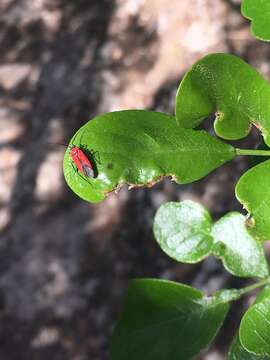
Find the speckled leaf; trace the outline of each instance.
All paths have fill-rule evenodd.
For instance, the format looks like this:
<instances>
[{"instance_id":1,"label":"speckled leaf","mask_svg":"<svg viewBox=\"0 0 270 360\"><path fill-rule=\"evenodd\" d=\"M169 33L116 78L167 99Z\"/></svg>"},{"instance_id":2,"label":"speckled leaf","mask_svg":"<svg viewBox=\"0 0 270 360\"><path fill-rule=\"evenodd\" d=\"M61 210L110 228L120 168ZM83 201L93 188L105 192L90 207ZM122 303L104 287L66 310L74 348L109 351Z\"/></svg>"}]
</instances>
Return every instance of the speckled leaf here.
<instances>
[{"instance_id":1,"label":"speckled leaf","mask_svg":"<svg viewBox=\"0 0 270 360\"><path fill-rule=\"evenodd\" d=\"M221 258L225 268L234 275L241 277L265 277L269 274L268 270L268 266L266 261L262 244L253 237L248 231L246 227L246 219L242 214L235 212L231 212L220 219L213 227L212 232L214 240L213 253L216 257Z\"/></svg>"},{"instance_id":2,"label":"speckled leaf","mask_svg":"<svg viewBox=\"0 0 270 360\"><path fill-rule=\"evenodd\" d=\"M246 219L242 214L235 212L230 213L226 215L213 225L211 218L207 210L199 204L192 201L185 201L181 202L170 202L165 204L160 207L155 217L154 224L154 231L155 237L160 246L165 253L172 258L180 262L189 263L196 263L211 254L221 259L225 268L232 274L241 277L265 277L269 274L262 243L254 238L246 226Z\"/></svg>"},{"instance_id":3,"label":"speckled leaf","mask_svg":"<svg viewBox=\"0 0 270 360\"><path fill-rule=\"evenodd\" d=\"M261 131L267 144L270 145L270 86L256 70L239 58L228 54L212 54L207 56L195 63L185 76L181 83L176 96L176 117L179 124L185 128L195 128L207 117L212 113L216 111L215 130L220 137L227 139L239 139L245 137L249 132L252 124L258 127Z\"/></svg>"},{"instance_id":4,"label":"speckled leaf","mask_svg":"<svg viewBox=\"0 0 270 360\"><path fill-rule=\"evenodd\" d=\"M207 210L199 204L195 202L186 200L180 203L178 202L170 202L165 204L160 207L155 217L154 224L154 233L157 241L164 252L172 258L180 262L193 263L197 262L208 256L211 250L213 241L211 234L212 222L211 218Z\"/></svg>"},{"instance_id":5,"label":"speckled leaf","mask_svg":"<svg viewBox=\"0 0 270 360\"><path fill-rule=\"evenodd\" d=\"M256 303L247 310L241 321L239 333L240 340L243 347L248 351L258 355L265 356L270 356L270 287L264 289L257 299Z\"/></svg>"},{"instance_id":6,"label":"speckled leaf","mask_svg":"<svg viewBox=\"0 0 270 360\"><path fill-rule=\"evenodd\" d=\"M66 181L74 192L87 201L96 202L103 200L107 194L126 183L132 186L150 186L165 176L171 176L177 183L189 183L201 178L235 156L235 149L231 146L222 142L203 131L186 130L178 126L174 117L160 113L135 110L129 110L104 114L92 120L79 129L72 139L64 157L64 173ZM82 147L95 167L95 179L89 179L77 172L70 155L70 148L74 145Z\"/></svg>"},{"instance_id":7,"label":"speckled leaf","mask_svg":"<svg viewBox=\"0 0 270 360\"><path fill-rule=\"evenodd\" d=\"M259 39L263 40L270 41L270 0L243 0L242 5L242 13L244 16L252 21L251 27L251 31L253 35Z\"/></svg>"},{"instance_id":8,"label":"speckled leaf","mask_svg":"<svg viewBox=\"0 0 270 360\"><path fill-rule=\"evenodd\" d=\"M270 240L270 159L252 168L242 175L237 184L235 190L237 198L243 205L246 210L253 216L254 224L251 223L251 228L252 232L261 240Z\"/></svg>"},{"instance_id":9,"label":"speckled leaf","mask_svg":"<svg viewBox=\"0 0 270 360\"><path fill-rule=\"evenodd\" d=\"M113 334L111 349L111 356L112 360L136 360L140 359L145 360L189 360L195 355L208 346L215 336L223 322L230 306L226 303L221 303L211 298L204 299L201 292L188 286L172 282L152 279L134 280L129 287L122 314Z\"/></svg>"},{"instance_id":10,"label":"speckled leaf","mask_svg":"<svg viewBox=\"0 0 270 360\"><path fill-rule=\"evenodd\" d=\"M262 356L253 354L247 351L242 345L239 339L239 336L237 335L234 340L231 346L229 353L228 360L270 360L270 357L266 356Z\"/></svg>"}]
</instances>

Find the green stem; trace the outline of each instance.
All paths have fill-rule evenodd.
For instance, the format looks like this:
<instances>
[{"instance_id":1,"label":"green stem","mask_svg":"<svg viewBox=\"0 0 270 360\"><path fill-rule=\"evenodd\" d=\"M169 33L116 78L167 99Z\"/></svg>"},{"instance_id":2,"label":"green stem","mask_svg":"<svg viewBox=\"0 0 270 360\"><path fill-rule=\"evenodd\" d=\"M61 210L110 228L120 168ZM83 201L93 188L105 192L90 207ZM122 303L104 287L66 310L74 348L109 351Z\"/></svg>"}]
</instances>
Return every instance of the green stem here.
<instances>
[{"instance_id":1,"label":"green stem","mask_svg":"<svg viewBox=\"0 0 270 360\"><path fill-rule=\"evenodd\" d=\"M267 278L262 280L256 283L246 287L238 290L239 291L239 295L241 296L258 288L261 287L265 286L270 284L270 277Z\"/></svg>"},{"instance_id":2,"label":"green stem","mask_svg":"<svg viewBox=\"0 0 270 360\"><path fill-rule=\"evenodd\" d=\"M236 148L236 154L239 155L256 156L270 156L270 150L258 150L246 149L242 149Z\"/></svg>"},{"instance_id":3,"label":"green stem","mask_svg":"<svg viewBox=\"0 0 270 360\"><path fill-rule=\"evenodd\" d=\"M270 277L267 278L262 280L254 284L248 286L241 289L226 289L219 291L221 292L216 293L215 299L216 301L218 300L223 303L227 303L231 301L239 300L243 295L252 291L260 287L267 286L265 285L270 285Z\"/></svg>"}]
</instances>

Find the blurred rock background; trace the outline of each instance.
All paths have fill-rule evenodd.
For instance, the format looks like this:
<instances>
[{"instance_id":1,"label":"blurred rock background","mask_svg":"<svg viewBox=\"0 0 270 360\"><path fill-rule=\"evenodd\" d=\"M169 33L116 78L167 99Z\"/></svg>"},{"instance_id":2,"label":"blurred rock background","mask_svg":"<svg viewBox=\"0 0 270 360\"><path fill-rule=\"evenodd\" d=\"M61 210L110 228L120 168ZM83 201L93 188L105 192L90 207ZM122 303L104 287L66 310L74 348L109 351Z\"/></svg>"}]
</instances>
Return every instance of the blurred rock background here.
<instances>
[{"instance_id":1,"label":"blurred rock background","mask_svg":"<svg viewBox=\"0 0 270 360\"><path fill-rule=\"evenodd\" d=\"M96 115L104 112L129 108L143 108L173 113L175 92L183 73L199 58L210 52L228 52L236 54L248 61L269 79L270 73L270 51L266 44L250 37L248 23L240 14L240 1L229 0L1 0L0 7L0 279L0 360L103 360L108 359L108 342L112 327L123 302L123 296L129 280L135 277L156 277L184 282L211 292L222 287L241 286L244 282L228 275L216 260L210 258L202 263L192 266L178 264L163 255L155 243L152 233L153 216L160 204L169 200L194 199L207 206L215 219L230 210L241 209L234 196L234 184L250 163L240 158L216 171L203 180L187 186L178 186L166 180L151 189L122 190L118 196L112 195L103 203L93 206L82 201L69 190L63 180L62 169L63 148L48 143L66 143L77 128ZM239 320L250 298L234 304L223 330L210 350L197 359L212 360L224 360ZM248 138L237 144L254 147L261 140L255 129ZM212 131L212 121L204 126Z\"/></svg>"}]
</instances>

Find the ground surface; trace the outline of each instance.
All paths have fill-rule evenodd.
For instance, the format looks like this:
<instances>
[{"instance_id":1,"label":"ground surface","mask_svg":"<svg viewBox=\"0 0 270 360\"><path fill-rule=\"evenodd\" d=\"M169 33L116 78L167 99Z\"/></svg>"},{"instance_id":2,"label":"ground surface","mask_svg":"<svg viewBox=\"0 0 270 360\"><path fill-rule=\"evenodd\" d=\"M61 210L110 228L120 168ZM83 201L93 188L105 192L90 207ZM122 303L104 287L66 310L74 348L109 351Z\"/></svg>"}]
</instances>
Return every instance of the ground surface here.
<instances>
[{"instance_id":1,"label":"ground surface","mask_svg":"<svg viewBox=\"0 0 270 360\"><path fill-rule=\"evenodd\" d=\"M166 180L151 189L129 191L123 189L118 196L113 195L101 204L93 206L86 204L71 193L63 181L62 170L63 149L48 143L66 143L75 130L89 119L102 112L128 108L148 108L172 113L176 88L182 76L190 65L208 52L230 52L242 56L269 78L269 47L252 39L249 34L247 23L240 15L238 1L212 0L75 0L2 0L0 4L0 229L0 303L1 311L0 334L0 360L87 360L108 360L108 341L112 326L120 309L129 279L142 276L167 278L188 283L210 292L223 286L237 286L241 283L224 272L217 261L210 259L196 266L179 265L162 254L154 242L151 228L154 214L159 205L168 200L195 199L207 206L216 219L226 211L240 208L233 195L233 187L238 177L250 164L239 158L197 183L180 187ZM199 359L216 360L223 359L246 302L236 304L213 348ZM254 131L242 146L259 142L258 134Z\"/></svg>"}]
</instances>

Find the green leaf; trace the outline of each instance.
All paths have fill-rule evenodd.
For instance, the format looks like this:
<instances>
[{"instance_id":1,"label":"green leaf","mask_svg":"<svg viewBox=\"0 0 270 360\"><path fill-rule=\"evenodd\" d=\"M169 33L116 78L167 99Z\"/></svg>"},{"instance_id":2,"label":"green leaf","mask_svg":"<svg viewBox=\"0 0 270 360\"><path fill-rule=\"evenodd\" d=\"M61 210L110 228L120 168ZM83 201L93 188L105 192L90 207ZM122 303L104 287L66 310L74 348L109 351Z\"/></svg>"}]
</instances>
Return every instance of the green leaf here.
<instances>
[{"instance_id":1,"label":"green leaf","mask_svg":"<svg viewBox=\"0 0 270 360\"><path fill-rule=\"evenodd\" d=\"M111 356L112 360L136 360L140 359L147 360L188 360L208 346L215 336L223 322L229 308L228 303L221 303L216 301L212 298L203 298L202 293L197 290L185 285L172 282L152 279L134 280L129 287L122 314L113 334L111 348Z\"/></svg>"},{"instance_id":2,"label":"green leaf","mask_svg":"<svg viewBox=\"0 0 270 360\"><path fill-rule=\"evenodd\" d=\"M164 177L169 175L178 183L189 183L201 178L235 156L235 149L231 146L222 142L203 131L186 130L178 126L174 117L160 113L136 110L130 110L104 114L97 117L86 124L73 136L64 158L64 173L66 181L74 192L87 201L96 202L103 200L107 194L126 183L132 186L151 186ZM73 145L82 146L94 166L96 178L92 179L87 178L77 172L70 155L70 150Z\"/></svg>"},{"instance_id":3,"label":"green leaf","mask_svg":"<svg viewBox=\"0 0 270 360\"><path fill-rule=\"evenodd\" d=\"M241 277L265 277L269 274L268 270L268 266L266 261L262 244L253 237L246 228L246 219L242 214L235 212L230 212L213 225L212 233L214 240L214 245L212 251L215 256L221 259L226 269L234 275Z\"/></svg>"},{"instance_id":4,"label":"green leaf","mask_svg":"<svg viewBox=\"0 0 270 360\"><path fill-rule=\"evenodd\" d=\"M212 222L211 218L207 210L202 206L195 202L186 200L180 203L176 202L170 202L165 204L160 207L155 217L154 224L154 233L157 241L164 252L172 258L180 262L195 263L201 260L210 254L213 241L211 234Z\"/></svg>"},{"instance_id":5,"label":"green leaf","mask_svg":"<svg viewBox=\"0 0 270 360\"><path fill-rule=\"evenodd\" d=\"M269 0L243 0L242 7L242 14L247 18L252 21L251 27L251 31L253 35L259 39L263 40L270 41L270 4Z\"/></svg>"},{"instance_id":6,"label":"green leaf","mask_svg":"<svg viewBox=\"0 0 270 360\"><path fill-rule=\"evenodd\" d=\"M252 215L254 222L251 227L253 233L261 240L270 240L270 159L252 168L242 175L237 184L235 191L237 199L242 203L244 208Z\"/></svg>"},{"instance_id":7,"label":"green leaf","mask_svg":"<svg viewBox=\"0 0 270 360\"><path fill-rule=\"evenodd\" d=\"M221 259L227 271L234 275L241 277L265 277L269 274L262 244L251 235L246 226L246 219L242 214L235 212L230 213L226 215L213 225L212 220L207 210L202 206L195 202L189 200L181 202L170 202L163 205L158 210L154 220L154 235L162 250L169 256L177 261L187 263L195 263L200 261L211 254Z\"/></svg>"},{"instance_id":8,"label":"green leaf","mask_svg":"<svg viewBox=\"0 0 270 360\"><path fill-rule=\"evenodd\" d=\"M234 340L230 349L229 352L228 360L270 360L270 357L266 356L262 356L253 354L247 351L242 345L239 339L239 336L237 335Z\"/></svg>"},{"instance_id":9,"label":"green leaf","mask_svg":"<svg viewBox=\"0 0 270 360\"><path fill-rule=\"evenodd\" d=\"M203 58L193 65L191 69L187 72L181 83L176 96L176 117L179 124L185 128L195 128L207 117L212 113L216 111L216 119L214 125L216 133L222 138L234 140L242 138L248 135L252 124L260 129L264 137L266 143L270 146L270 89L269 85L258 72L245 62L239 58L228 54L212 54Z\"/></svg>"},{"instance_id":10,"label":"green leaf","mask_svg":"<svg viewBox=\"0 0 270 360\"><path fill-rule=\"evenodd\" d=\"M243 317L241 321L239 335L242 346L248 351L253 353L257 355L266 356L270 356L270 288L268 287L262 291L254 305L250 307Z\"/></svg>"}]
</instances>

